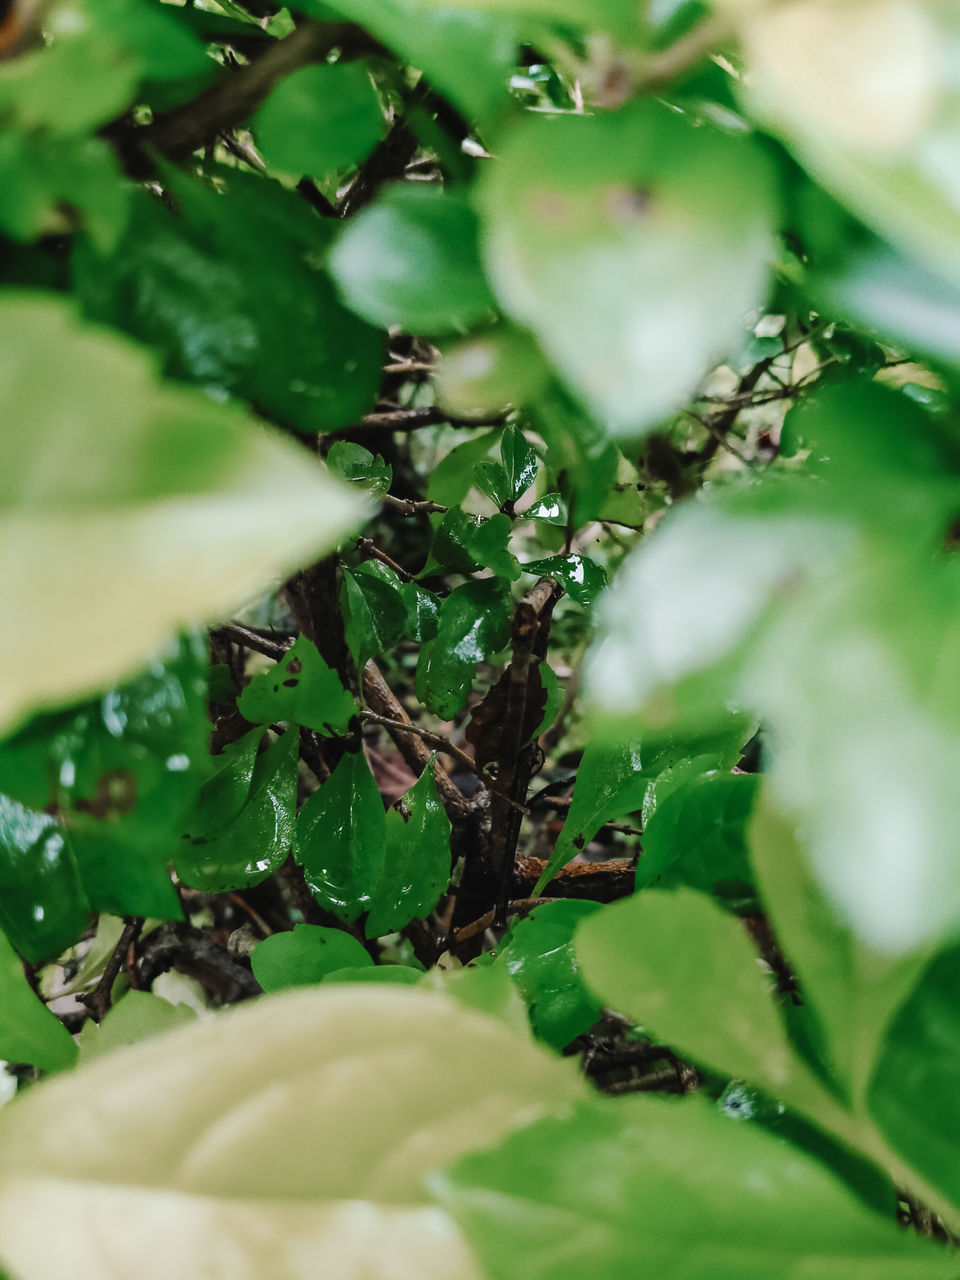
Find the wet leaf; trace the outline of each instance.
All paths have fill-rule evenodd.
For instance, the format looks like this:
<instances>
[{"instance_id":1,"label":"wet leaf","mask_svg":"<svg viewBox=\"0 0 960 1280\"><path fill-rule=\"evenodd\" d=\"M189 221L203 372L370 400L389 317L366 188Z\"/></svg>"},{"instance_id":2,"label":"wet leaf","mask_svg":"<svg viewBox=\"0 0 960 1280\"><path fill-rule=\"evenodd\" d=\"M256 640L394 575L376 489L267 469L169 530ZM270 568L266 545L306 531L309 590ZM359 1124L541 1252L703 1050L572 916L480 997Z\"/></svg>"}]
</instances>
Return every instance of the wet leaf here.
<instances>
[{"instance_id":1,"label":"wet leaf","mask_svg":"<svg viewBox=\"0 0 960 1280\"><path fill-rule=\"evenodd\" d=\"M338 674L328 667L312 642L301 635L272 669L254 676L238 700L238 709L250 723L269 724L279 721L288 721L308 727L322 734L345 733L356 711L353 699L344 688Z\"/></svg>"},{"instance_id":2,"label":"wet leaf","mask_svg":"<svg viewBox=\"0 0 960 1280\"><path fill-rule=\"evenodd\" d=\"M417 694L430 710L444 718L453 718L462 708L472 685L477 664L504 647L509 640L512 605L508 584L494 578L470 582L454 589L441 603L436 637L422 646L417 669Z\"/></svg>"}]
</instances>

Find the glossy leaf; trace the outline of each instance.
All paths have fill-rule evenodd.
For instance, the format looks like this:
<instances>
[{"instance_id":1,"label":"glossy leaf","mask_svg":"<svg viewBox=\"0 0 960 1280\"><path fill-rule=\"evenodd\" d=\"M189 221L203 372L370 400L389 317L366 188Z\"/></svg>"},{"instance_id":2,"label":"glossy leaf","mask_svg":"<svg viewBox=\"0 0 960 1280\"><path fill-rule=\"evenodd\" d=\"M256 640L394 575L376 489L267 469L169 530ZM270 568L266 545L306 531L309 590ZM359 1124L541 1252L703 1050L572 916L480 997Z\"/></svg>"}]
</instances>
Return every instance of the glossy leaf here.
<instances>
[{"instance_id":1,"label":"glossy leaf","mask_svg":"<svg viewBox=\"0 0 960 1280\"><path fill-rule=\"evenodd\" d=\"M431 711L443 718L453 718L462 708L472 685L477 664L504 647L509 639L512 608L509 590L506 584L496 578L469 582L453 590L441 603L436 637L422 646L416 674L417 695Z\"/></svg>"},{"instance_id":2,"label":"glossy leaf","mask_svg":"<svg viewBox=\"0 0 960 1280\"><path fill-rule=\"evenodd\" d=\"M532 330L568 386L612 429L629 434L651 429L693 391L711 363L738 340L746 313L764 300L777 199L772 171L764 153L750 140L706 128L697 129L659 104L645 103L606 115L529 119L510 133L481 191L487 267L504 310ZM709 203L699 198L704 189L713 193Z\"/></svg>"},{"instance_id":3,"label":"glossy leaf","mask_svg":"<svg viewBox=\"0 0 960 1280\"><path fill-rule=\"evenodd\" d=\"M331 269L341 293L350 308L370 322L383 327L398 325L412 333L439 334L465 330L491 312L495 304L480 263L476 217L463 196L431 185L410 183L389 188L379 199L352 219L339 238L331 254Z\"/></svg>"},{"instance_id":4,"label":"glossy leaf","mask_svg":"<svg viewBox=\"0 0 960 1280\"><path fill-rule=\"evenodd\" d=\"M274 933L257 945L250 958L254 975L265 992L272 992L302 986L309 986L344 968L373 966L373 960L359 941L350 934L342 930L302 923L295 925L292 931Z\"/></svg>"},{"instance_id":5,"label":"glossy leaf","mask_svg":"<svg viewBox=\"0 0 960 1280\"><path fill-rule=\"evenodd\" d=\"M758 779L754 776L708 775L679 786L662 801L644 828L643 851L638 865L636 882L638 889L659 880L663 888L682 883L715 896L727 904L741 909L756 904L751 865L746 844L747 826L756 796Z\"/></svg>"},{"instance_id":6,"label":"glossy leaf","mask_svg":"<svg viewBox=\"0 0 960 1280\"><path fill-rule=\"evenodd\" d=\"M614 817L621 817L641 807L649 781L642 771L641 754L637 743L593 741L588 745L578 770L572 801L555 847L534 890L534 896L540 895L556 873L586 847L604 823Z\"/></svg>"},{"instance_id":7,"label":"glossy leaf","mask_svg":"<svg viewBox=\"0 0 960 1280\"><path fill-rule=\"evenodd\" d=\"M607 587L607 578L604 569L590 558L579 554L570 554L529 561L523 566L525 572L554 577L563 586L566 593L585 609L591 609L599 594Z\"/></svg>"},{"instance_id":8,"label":"glossy leaf","mask_svg":"<svg viewBox=\"0 0 960 1280\"><path fill-rule=\"evenodd\" d=\"M706 897L688 888L671 892L655 891L613 904L580 925L575 946L587 985L609 1005L651 1029L670 1045L726 1075L743 1078L778 1096L797 1069L775 1006L771 985L741 924Z\"/></svg>"},{"instance_id":9,"label":"glossy leaf","mask_svg":"<svg viewBox=\"0 0 960 1280\"><path fill-rule=\"evenodd\" d=\"M312 729L322 734L346 731L356 709L353 699L344 688L338 675L326 665L312 641L301 635L271 670L254 675L236 703L240 712L250 723L269 724L279 721L289 721Z\"/></svg>"},{"instance_id":10,"label":"glossy leaf","mask_svg":"<svg viewBox=\"0 0 960 1280\"><path fill-rule=\"evenodd\" d=\"M531 445L517 425L511 424L505 429L501 443L501 455L509 487L508 497L514 501L519 499L533 483L539 471L540 463L536 449Z\"/></svg>"},{"instance_id":11,"label":"glossy leaf","mask_svg":"<svg viewBox=\"0 0 960 1280\"><path fill-rule=\"evenodd\" d=\"M868 1093L868 1106L890 1144L949 1199L960 1215L960 1176L956 1156L956 1136L960 1122L960 1103L955 1085L957 1053L960 1042L960 1014L955 997L960 976L960 947L952 944L934 959L912 994L894 1018L877 1058Z\"/></svg>"},{"instance_id":12,"label":"glossy leaf","mask_svg":"<svg viewBox=\"0 0 960 1280\"><path fill-rule=\"evenodd\" d=\"M363 753L346 754L335 770L301 809L297 819L298 849L297 858L303 867L308 885L319 903L349 923L375 904L375 894L383 876L385 861L386 826L383 802Z\"/></svg>"},{"instance_id":13,"label":"glossy leaf","mask_svg":"<svg viewBox=\"0 0 960 1280\"><path fill-rule=\"evenodd\" d=\"M137 193L128 234L108 259L82 246L72 258L77 289L88 313L158 347L168 372L221 394L236 392L261 406L268 414L304 432L335 429L353 423L374 404L379 378L381 347L379 336L338 302L331 283L317 264L329 240L329 229L294 194L267 180L228 170L223 194L172 170L164 176L181 209L175 218L147 193Z\"/></svg>"},{"instance_id":14,"label":"glossy leaf","mask_svg":"<svg viewBox=\"0 0 960 1280\"><path fill-rule=\"evenodd\" d=\"M317 1260L343 1280L448 1278L452 1269L474 1280L481 1275L450 1219L427 1203L421 1180L427 1171L503 1134L546 1108L583 1096L583 1086L568 1064L553 1060L500 1025L438 995L373 985L286 992L103 1056L83 1069L46 1084L3 1110L0 1126L0 1258L19 1280L49 1280L69 1273L76 1280L121 1280L134 1272L147 1280L220 1269L226 1256L234 1280L306 1280L316 1274ZM35 1230L40 1205L70 1232ZM118 1162L124 1166L123 1186L115 1185Z\"/></svg>"},{"instance_id":15,"label":"glossy leaf","mask_svg":"<svg viewBox=\"0 0 960 1280\"><path fill-rule=\"evenodd\" d=\"M573 935L580 922L600 909L596 902L558 901L540 907L512 926L498 961L504 964L527 1004L532 1029L535 1035L559 1051L599 1020L603 1005L585 986L580 976L578 959L574 948Z\"/></svg>"},{"instance_id":16,"label":"glossy leaf","mask_svg":"<svg viewBox=\"0 0 960 1280\"><path fill-rule=\"evenodd\" d=\"M406 821L395 808L386 814L386 849L383 872L365 928L367 937L374 938L401 929L413 919L424 919L433 909L448 886L451 868L450 823L437 791L434 755L418 781L400 801L407 815Z\"/></svg>"},{"instance_id":17,"label":"glossy leaf","mask_svg":"<svg viewBox=\"0 0 960 1280\"><path fill-rule=\"evenodd\" d=\"M797 1280L802 1276L864 1280L953 1280L956 1262L950 1251L902 1232L892 1219L870 1210L825 1164L754 1126L733 1123L700 1099L677 1101L648 1097L583 1104L565 1117L548 1117L507 1137L497 1148L470 1155L429 1182L439 1201L460 1223L491 1280L573 1280L586 1274L601 1280L618 1280L630 1274L656 1274L684 1280Z\"/></svg>"},{"instance_id":18,"label":"glossy leaf","mask_svg":"<svg viewBox=\"0 0 960 1280\"><path fill-rule=\"evenodd\" d=\"M401 584L394 573L374 560L344 571L342 597L347 644L356 662L358 669L362 669L368 659L378 656L392 647L404 632L408 619L407 606L401 593Z\"/></svg>"},{"instance_id":19,"label":"glossy leaf","mask_svg":"<svg viewBox=\"0 0 960 1280\"><path fill-rule=\"evenodd\" d=\"M298 732L292 727L263 753L257 754L263 732L255 729L226 752L223 767L201 790L192 813L187 816L181 840L173 851L180 879L188 885L215 894L259 883L284 862L296 839L295 818L297 787Z\"/></svg>"},{"instance_id":20,"label":"glossy leaf","mask_svg":"<svg viewBox=\"0 0 960 1280\"><path fill-rule=\"evenodd\" d=\"M383 136L384 119L377 95L368 73L361 63L303 66L284 78L272 91L251 122L254 134L267 160L275 166L297 176L304 174L322 176L363 160Z\"/></svg>"},{"instance_id":21,"label":"glossy leaf","mask_svg":"<svg viewBox=\"0 0 960 1280\"><path fill-rule=\"evenodd\" d=\"M0 645L0 732L33 710L83 695L129 673L156 651L171 629L195 618L221 615L278 570L288 569L325 548L356 518L357 508L291 445L258 429L234 411L186 390L160 386L141 352L98 329L79 324L61 299L8 295L0 306L0 389L6 408L8 462L0 488L0 523L4 550L0 558L0 590L9 616ZM60 639L67 629L72 640L66 649Z\"/></svg>"},{"instance_id":22,"label":"glossy leaf","mask_svg":"<svg viewBox=\"0 0 960 1280\"><path fill-rule=\"evenodd\" d=\"M353 483L373 496L378 496L388 491L392 478L392 468L380 455L375 455L363 446L350 441L339 440L332 445L325 459L330 470L341 478Z\"/></svg>"},{"instance_id":23,"label":"glossy leaf","mask_svg":"<svg viewBox=\"0 0 960 1280\"><path fill-rule=\"evenodd\" d=\"M6 1061L28 1063L43 1070L54 1071L71 1066L76 1056L76 1047L68 1031L41 1002L29 985L21 961L4 934L0 931L0 1054Z\"/></svg>"},{"instance_id":24,"label":"glossy leaf","mask_svg":"<svg viewBox=\"0 0 960 1280\"><path fill-rule=\"evenodd\" d=\"M89 922L91 908L85 892L76 858L65 831L51 815L26 808L7 796L0 795L0 925L10 941L27 960L37 963L54 958L77 939Z\"/></svg>"},{"instance_id":25,"label":"glossy leaf","mask_svg":"<svg viewBox=\"0 0 960 1280\"><path fill-rule=\"evenodd\" d=\"M450 571L466 574L480 568L488 568L498 575L513 580L519 577L520 571L516 560L508 548L512 527L509 516L501 513L486 519L471 514L456 505L445 514L437 528L431 551L432 558L440 566Z\"/></svg>"},{"instance_id":26,"label":"glossy leaf","mask_svg":"<svg viewBox=\"0 0 960 1280\"><path fill-rule=\"evenodd\" d=\"M433 639L437 632L440 602L436 596L416 583L401 583L400 593L406 607L406 634L415 641L424 642Z\"/></svg>"}]
</instances>

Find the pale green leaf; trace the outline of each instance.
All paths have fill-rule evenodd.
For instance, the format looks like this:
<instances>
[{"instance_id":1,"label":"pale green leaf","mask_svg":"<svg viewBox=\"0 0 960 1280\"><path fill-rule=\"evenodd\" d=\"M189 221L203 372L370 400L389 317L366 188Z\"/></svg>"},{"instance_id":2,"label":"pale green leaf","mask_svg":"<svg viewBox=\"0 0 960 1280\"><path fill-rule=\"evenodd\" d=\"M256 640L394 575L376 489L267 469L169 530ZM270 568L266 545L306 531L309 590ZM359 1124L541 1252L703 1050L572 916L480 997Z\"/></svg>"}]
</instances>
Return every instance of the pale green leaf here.
<instances>
[{"instance_id":1,"label":"pale green leaf","mask_svg":"<svg viewBox=\"0 0 960 1280\"><path fill-rule=\"evenodd\" d=\"M21 959L12 947L4 934L0 931L0 1057L10 1061L28 1063L44 1070L56 1070L70 1066L76 1057L76 1047L68 1031L43 1004L28 984Z\"/></svg>"}]
</instances>

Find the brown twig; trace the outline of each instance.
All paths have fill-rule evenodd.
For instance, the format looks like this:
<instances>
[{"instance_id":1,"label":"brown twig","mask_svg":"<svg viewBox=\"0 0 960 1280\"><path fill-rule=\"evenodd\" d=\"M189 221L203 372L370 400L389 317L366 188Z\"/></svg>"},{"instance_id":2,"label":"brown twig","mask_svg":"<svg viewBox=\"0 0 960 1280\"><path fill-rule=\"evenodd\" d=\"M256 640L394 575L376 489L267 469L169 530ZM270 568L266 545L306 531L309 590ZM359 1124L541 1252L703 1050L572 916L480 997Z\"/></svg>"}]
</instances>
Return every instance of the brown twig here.
<instances>
[{"instance_id":1,"label":"brown twig","mask_svg":"<svg viewBox=\"0 0 960 1280\"><path fill-rule=\"evenodd\" d=\"M449 508L428 500L422 501L398 498L389 494L383 494L380 500L383 504L402 515L411 516L422 514L445 514Z\"/></svg>"},{"instance_id":2,"label":"brown twig","mask_svg":"<svg viewBox=\"0 0 960 1280\"><path fill-rule=\"evenodd\" d=\"M479 918L454 931L453 943L456 947L476 937L495 925L497 912L495 907ZM559 899L548 897L513 899L507 905L508 914L526 915L537 907L555 902Z\"/></svg>"},{"instance_id":3,"label":"brown twig","mask_svg":"<svg viewBox=\"0 0 960 1280\"><path fill-rule=\"evenodd\" d=\"M124 927L116 946L108 960L102 975L93 991L80 997L81 1002L85 1004L94 1020L99 1024L110 1009L112 1001L112 989L122 967L127 961L131 946L135 945L144 924L143 917L125 917Z\"/></svg>"}]
</instances>

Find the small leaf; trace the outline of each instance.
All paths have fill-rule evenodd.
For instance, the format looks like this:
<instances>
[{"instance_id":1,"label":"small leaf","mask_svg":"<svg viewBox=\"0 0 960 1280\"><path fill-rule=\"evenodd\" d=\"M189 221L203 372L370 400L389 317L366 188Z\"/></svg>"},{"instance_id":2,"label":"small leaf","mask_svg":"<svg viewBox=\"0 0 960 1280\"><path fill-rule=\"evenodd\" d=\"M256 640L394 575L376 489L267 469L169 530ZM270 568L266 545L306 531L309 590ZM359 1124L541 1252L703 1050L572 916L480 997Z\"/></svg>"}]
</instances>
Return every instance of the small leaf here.
<instances>
[{"instance_id":1,"label":"small leaf","mask_svg":"<svg viewBox=\"0 0 960 1280\"><path fill-rule=\"evenodd\" d=\"M437 632L440 602L434 594L413 581L401 584L400 593L406 606L406 634L413 640L419 643L433 639Z\"/></svg>"},{"instance_id":2,"label":"small leaf","mask_svg":"<svg viewBox=\"0 0 960 1280\"><path fill-rule=\"evenodd\" d=\"M266 993L301 986L310 986L323 980L332 973L350 967L373 966L373 960L359 941L342 930L301 923L295 925L292 931L274 933L257 945L251 956L253 974Z\"/></svg>"},{"instance_id":3,"label":"small leaf","mask_svg":"<svg viewBox=\"0 0 960 1280\"><path fill-rule=\"evenodd\" d=\"M0 932L0 1057L11 1062L29 1063L43 1070L54 1071L71 1066L76 1058L76 1045L67 1030L41 1002L27 982L22 962L4 934Z\"/></svg>"},{"instance_id":4,"label":"small leaf","mask_svg":"<svg viewBox=\"0 0 960 1280\"><path fill-rule=\"evenodd\" d=\"M451 867L450 837L451 825L438 795L435 778L435 755L431 757L419 780L400 801L408 816L406 822L394 808L386 816L387 829L384 871L376 890L373 905L365 926L367 938L374 938L401 929L414 919L424 919L433 909L448 886Z\"/></svg>"},{"instance_id":5,"label":"small leaf","mask_svg":"<svg viewBox=\"0 0 960 1280\"><path fill-rule=\"evenodd\" d=\"M158 996L146 991L130 990L107 1013L99 1025L91 1020L85 1022L79 1038L79 1065L83 1065L120 1047L139 1043L161 1033L193 1021L197 1016L195 1010L184 1004L174 1005Z\"/></svg>"},{"instance_id":6,"label":"small leaf","mask_svg":"<svg viewBox=\"0 0 960 1280\"><path fill-rule=\"evenodd\" d=\"M501 454L509 488L509 498L514 501L518 500L535 481L540 466L539 455L514 423L505 428L501 443Z\"/></svg>"},{"instance_id":7,"label":"small leaf","mask_svg":"<svg viewBox=\"0 0 960 1280\"><path fill-rule=\"evenodd\" d=\"M604 569L590 558L577 554L556 556L528 562L523 567L525 572L554 577L560 582L568 595L585 609L591 609L598 595L607 587L607 578Z\"/></svg>"},{"instance_id":8,"label":"small leaf","mask_svg":"<svg viewBox=\"0 0 960 1280\"><path fill-rule=\"evenodd\" d=\"M252 723L269 724L279 721L288 721L308 727L322 734L345 733L356 711L353 699L344 688L338 675L327 666L312 641L301 635L273 668L254 676L239 698L237 705L242 715Z\"/></svg>"},{"instance_id":9,"label":"small leaf","mask_svg":"<svg viewBox=\"0 0 960 1280\"><path fill-rule=\"evenodd\" d=\"M342 594L347 643L359 670L363 668L367 660L391 649L402 634L407 624L407 607L401 592L401 585L391 570L371 560L344 572Z\"/></svg>"},{"instance_id":10,"label":"small leaf","mask_svg":"<svg viewBox=\"0 0 960 1280\"><path fill-rule=\"evenodd\" d=\"M351 482L372 496L379 496L388 491L392 478L392 467L379 455L375 455L363 446L350 441L338 440L332 445L325 459L330 470L344 480Z\"/></svg>"},{"instance_id":11,"label":"small leaf","mask_svg":"<svg viewBox=\"0 0 960 1280\"><path fill-rule=\"evenodd\" d=\"M308 885L319 903L349 923L374 905L376 891L384 873L386 833L384 807L364 754L353 753L345 755L334 771L302 808L297 819L299 847L297 858L303 867Z\"/></svg>"},{"instance_id":12,"label":"small leaf","mask_svg":"<svg viewBox=\"0 0 960 1280\"><path fill-rule=\"evenodd\" d=\"M428 335L464 331L493 311L494 301L480 263L475 215L462 195L424 184L406 183L393 186L350 221L331 252L331 271L347 304L364 319L383 328L398 324L409 332Z\"/></svg>"},{"instance_id":13,"label":"small leaf","mask_svg":"<svg viewBox=\"0 0 960 1280\"><path fill-rule=\"evenodd\" d=\"M324 176L364 159L384 134L384 117L368 72L361 63L303 66L280 80L250 123L267 161L294 175Z\"/></svg>"},{"instance_id":14,"label":"small leaf","mask_svg":"<svg viewBox=\"0 0 960 1280\"><path fill-rule=\"evenodd\" d=\"M441 602L437 635L421 648L416 677L417 695L431 711L445 719L453 718L462 708L472 685L476 665L504 647L509 640L512 606L508 585L496 578L469 582L455 589Z\"/></svg>"}]
</instances>

